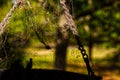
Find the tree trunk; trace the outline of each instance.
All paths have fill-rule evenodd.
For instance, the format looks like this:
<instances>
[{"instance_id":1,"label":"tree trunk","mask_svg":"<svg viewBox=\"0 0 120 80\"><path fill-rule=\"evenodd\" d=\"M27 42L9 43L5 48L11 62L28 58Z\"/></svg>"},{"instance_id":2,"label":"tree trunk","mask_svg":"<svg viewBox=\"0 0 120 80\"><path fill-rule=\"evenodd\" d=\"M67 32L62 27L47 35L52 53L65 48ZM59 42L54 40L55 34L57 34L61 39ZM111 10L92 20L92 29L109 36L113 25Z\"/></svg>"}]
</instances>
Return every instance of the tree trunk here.
<instances>
[{"instance_id":1,"label":"tree trunk","mask_svg":"<svg viewBox=\"0 0 120 80\"><path fill-rule=\"evenodd\" d=\"M60 31L63 30L59 28L57 31L57 39L56 43L57 41L56 45L55 58L55 69L61 70L65 70L66 64L66 55L69 38L68 37L68 32L67 31L64 33Z\"/></svg>"},{"instance_id":2,"label":"tree trunk","mask_svg":"<svg viewBox=\"0 0 120 80\"><path fill-rule=\"evenodd\" d=\"M88 45L89 51L89 59L92 63L92 55L93 43L93 39L91 34L90 33L89 40L89 47Z\"/></svg>"}]
</instances>

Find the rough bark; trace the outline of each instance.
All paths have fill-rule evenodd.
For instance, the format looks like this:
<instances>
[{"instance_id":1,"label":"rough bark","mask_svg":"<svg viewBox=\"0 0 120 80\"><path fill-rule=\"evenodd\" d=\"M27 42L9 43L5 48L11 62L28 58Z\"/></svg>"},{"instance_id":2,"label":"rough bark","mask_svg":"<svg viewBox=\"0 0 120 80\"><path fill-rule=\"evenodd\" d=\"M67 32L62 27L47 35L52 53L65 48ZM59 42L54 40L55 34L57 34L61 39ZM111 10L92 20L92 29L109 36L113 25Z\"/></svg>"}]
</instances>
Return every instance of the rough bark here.
<instances>
[{"instance_id":1,"label":"rough bark","mask_svg":"<svg viewBox=\"0 0 120 80\"><path fill-rule=\"evenodd\" d=\"M55 69L61 70L65 70L66 64L66 59L67 49L69 38L68 37L68 33L66 32L67 33L62 33L60 28L59 30L58 28L57 33L57 38L56 45L55 58Z\"/></svg>"}]
</instances>

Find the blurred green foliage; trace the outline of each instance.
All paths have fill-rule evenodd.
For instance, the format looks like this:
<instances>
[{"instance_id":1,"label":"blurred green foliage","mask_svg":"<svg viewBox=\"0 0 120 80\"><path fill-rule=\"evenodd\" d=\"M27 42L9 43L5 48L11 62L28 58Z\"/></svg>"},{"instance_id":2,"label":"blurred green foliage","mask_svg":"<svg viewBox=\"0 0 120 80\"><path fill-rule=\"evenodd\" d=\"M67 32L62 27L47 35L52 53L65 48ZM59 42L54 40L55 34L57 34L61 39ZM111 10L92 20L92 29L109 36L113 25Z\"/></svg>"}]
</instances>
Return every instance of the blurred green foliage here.
<instances>
[{"instance_id":1,"label":"blurred green foliage","mask_svg":"<svg viewBox=\"0 0 120 80\"><path fill-rule=\"evenodd\" d=\"M0 51L1 60L0 65L1 67L10 66L9 64L15 60L19 58L22 59L24 58L24 48L30 45L30 41L33 40L37 39L36 36L35 31L37 31L39 35L41 40L47 41L49 42L54 40L54 37L50 37L55 34L55 30L57 25L52 22L55 21L56 17L55 19L54 15L45 10L44 8L39 6L36 1L31 1L32 10L28 5L24 4L21 8L17 8L11 18L9 24L6 26L4 34L2 35L0 39L1 41L0 46L1 44ZM11 7L13 6L6 4L4 5L0 9L1 10L0 12L3 11L3 14L0 14L0 18L2 22L2 20L5 16L7 14L6 10L4 10L6 7L7 5L8 12ZM3 62L6 63L10 63L8 64L4 64L3 66ZM9 3L11 3L11 1L6 2Z\"/></svg>"},{"instance_id":2,"label":"blurred green foliage","mask_svg":"<svg viewBox=\"0 0 120 80\"><path fill-rule=\"evenodd\" d=\"M20 8L17 8L15 12L10 20L10 23L6 26L4 34L0 37L0 45L1 45L0 49L0 53L2 53L1 58L3 60L12 56L20 52L20 53L24 53L24 50L22 50L26 47L30 46L31 43L30 43L32 39L35 43L36 39L37 39L34 31L36 30L39 34L41 40L43 40L48 43L52 42L54 43L56 33L56 29L58 26L58 22L59 16L62 12L62 10L59 3L59 0L30 0L30 1L32 8L32 9L27 5L26 4ZM102 1L98 0L70 0L71 2L68 0L66 1L70 3L69 4L68 7L70 10L72 14L76 24L78 28L79 33L84 45L88 46L90 43L89 43L92 39L92 44L96 44L101 46L104 47L114 47L117 49L119 49L120 48L119 44L120 44L120 18L120 10L119 5L120 7L120 1L118 0L106 0ZM0 21L2 21L7 13L10 9L12 6L12 4L10 0L0 0ZM75 44L75 41L72 34L70 36L70 42ZM22 58L24 54L22 54L21 56ZM91 3L88 2L91 1ZM1 66L1 62L0 64Z\"/></svg>"}]
</instances>

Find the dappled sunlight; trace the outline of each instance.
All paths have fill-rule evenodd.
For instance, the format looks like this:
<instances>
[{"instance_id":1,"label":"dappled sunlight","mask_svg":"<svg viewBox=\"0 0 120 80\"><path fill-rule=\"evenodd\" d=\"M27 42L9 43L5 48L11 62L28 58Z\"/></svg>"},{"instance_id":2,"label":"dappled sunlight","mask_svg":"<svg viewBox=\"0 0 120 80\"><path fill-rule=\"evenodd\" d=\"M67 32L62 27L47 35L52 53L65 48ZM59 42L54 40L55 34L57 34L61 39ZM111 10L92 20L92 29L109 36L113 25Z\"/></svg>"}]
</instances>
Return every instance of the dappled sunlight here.
<instances>
[{"instance_id":1,"label":"dappled sunlight","mask_svg":"<svg viewBox=\"0 0 120 80\"><path fill-rule=\"evenodd\" d=\"M112 55L115 50L116 52L116 49L114 48L106 48L98 47L94 47L93 50L93 58L99 59L100 57L100 59L105 57L109 55ZM98 50L99 48L99 52Z\"/></svg>"},{"instance_id":2,"label":"dappled sunlight","mask_svg":"<svg viewBox=\"0 0 120 80\"><path fill-rule=\"evenodd\" d=\"M27 55L31 54L30 55L32 54L34 56L47 55L51 54L52 53L53 55L54 51L55 50L46 50L45 48L43 49L38 48L34 48L28 47L30 48L25 48L25 51Z\"/></svg>"},{"instance_id":3,"label":"dappled sunlight","mask_svg":"<svg viewBox=\"0 0 120 80\"><path fill-rule=\"evenodd\" d=\"M119 69L120 67L116 67L118 66L111 65L111 62L107 61L107 56L113 54L114 51L117 51L113 48L106 48L94 47L93 50L93 62L91 63L93 71L94 71L96 75L100 75L103 76L103 80L119 80L120 77L119 76L120 72L119 74ZM48 50L42 47L43 48L37 47L31 47L33 46L26 48L24 49L26 54L24 55L26 55L26 59L25 60L29 59L31 56L33 59L33 68L35 68L40 69L38 68L45 69L54 69L54 49L50 50ZM78 46L70 46L69 48L68 46L67 57L66 71L70 71L74 72L79 73L87 74L87 71L86 66L82 58L82 56L77 47ZM88 51L88 48L86 48L86 51Z\"/></svg>"},{"instance_id":4,"label":"dappled sunlight","mask_svg":"<svg viewBox=\"0 0 120 80\"><path fill-rule=\"evenodd\" d=\"M96 75L104 77L102 80L120 80L120 36L119 38L120 30L120 1L118 0L106 0L102 1L98 0L66 0L66 2L63 0L12 0L17 2L11 2L11 0L4 0L0 0L0 13L1 11L0 18L0 69L5 68L9 69L9 68L13 69L15 66L17 69L23 67L20 70L26 71L27 67L33 71L43 71L49 72L49 70L55 73L50 75L52 76L46 75L50 77L56 75L56 72L62 73L57 70L66 70L62 72L67 74L69 74L65 72L73 72L86 75L80 75L86 77L91 73L91 76ZM19 66L19 62L16 64L12 64L19 59L22 62ZM28 70L27 74L32 75L28 73L31 70ZM75 73L70 73L69 76L74 74ZM41 72L40 75L41 77ZM33 77L35 76L30 76Z\"/></svg>"}]
</instances>

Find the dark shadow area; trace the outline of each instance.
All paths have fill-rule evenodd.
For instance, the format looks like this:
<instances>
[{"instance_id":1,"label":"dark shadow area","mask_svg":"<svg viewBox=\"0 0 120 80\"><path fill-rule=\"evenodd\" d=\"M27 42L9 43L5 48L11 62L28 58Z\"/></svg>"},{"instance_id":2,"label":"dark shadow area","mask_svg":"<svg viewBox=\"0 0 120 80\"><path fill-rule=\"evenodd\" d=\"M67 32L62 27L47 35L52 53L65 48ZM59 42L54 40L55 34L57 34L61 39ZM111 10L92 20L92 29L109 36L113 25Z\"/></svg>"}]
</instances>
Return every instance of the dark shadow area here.
<instances>
[{"instance_id":1,"label":"dark shadow area","mask_svg":"<svg viewBox=\"0 0 120 80\"><path fill-rule=\"evenodd\" d=\"M0 7L7 3L8 0L0 0Z\"/></svg>"},{"instance_id":2,"label":"dark shadow area","mask_svg":"<svg viewBox=\"0 0 120 80\"><path fill-rule=\"evenodd\" d=\"M66 65L72 68L78 69L82 69L82 67L77 65L72 64L68 64Z\"/></svg>"},{"instance_id":3,"label":"dark shadow area","mask_svg":"<svg viewBox=\"0 0 120 80\"><path fill-rule=\"evenodd\" d=\"M41 69L33 69L29 70L28 71L26 70L22 72L21 73L21 69L19 73L14 73L11 75L9 74L13 71L11 70L6 70L3 74L1 80L9 80L7 79L13 80L11 79L16 80L82 80L80 79L85 80L90 80L89 76L87 75L81 74L70 72L57 70L53 70ZM101 77L97 77L96 75L95 80L101 80Z\"/></svg>"},{"instance_id":4,"label":"dark shadow area","mask_svg":"<svg viewBox=\"0 0 120 80\"><path fill-rule=\"evenodd\" d=\"M10 67L11 63L18 59L22 59L21 60L24 58L25 51L24 53L24 48L30 45L29 44L29 43L27 39L25 38L23 37L25 36L21 36L21 33L12 34L12 32L10 35L9 31L5 30L7 31L1 36L0 37L0 42L1 40L0 45L0 68L6 68Z\"/></svg>"},{"instance_id":5,"label":"dark shadow area","mask_svg":"<svg viewBox=\"0 0 120 80\"><path fill-rule=\"evenodd\" d=\"M120 50L116 51L112 54L114 55L109 56L108 60L111 62L111 65L119 66L120 68L120 63L119 65L120 59Z\"/></svg>"},{"instance_id":6,"label":"dark shadow area","mask_svg":"<svg viewBox=\"0 0 120 80\"><path fill-rule=\"evenodd\" d=\"M117 70L119 73L116 73L116 74L120 74L120 72L119 72L120 68L120 66L110 65L99 65L98 64L99 72L103 72L108 71L113 72L113 73Z\"/></svg>"},{"instance_id":7,"label":"dark shadow area","mask_svg":"<svg viewBox=\"0 0 120 80\"><path fill-rule=\"evenodd\" d=\"M118 51L113 52L112 54L108 54L107 56L102 59L97 59L95 60L96 62L97 67L99 68L99 72L103 74L106 72L116 73L114 74L119 75L120 75L120 63L119 65L120 61L120 52Z\"/></svg>"},{"instance_id":8,"label":"dark shadow area","mask_svg":"<svg viewBox=\"0 0 120 80\"><path fill-rule=\"evenodd\" d=\"M31 66L27 69L27 67L25 68L21 65L20 60L15 61L11 66L11 67L3 72L0 80L101 80L101 77L97 76L94 77L94 79L90 79L90 77L88 75L80 74L77 73L64 71L60 70L56 70L42 69L31 69L32 64L31 61L32 61L31 58L29 64L26 64Z\"/></svg>"}]
</instances>

